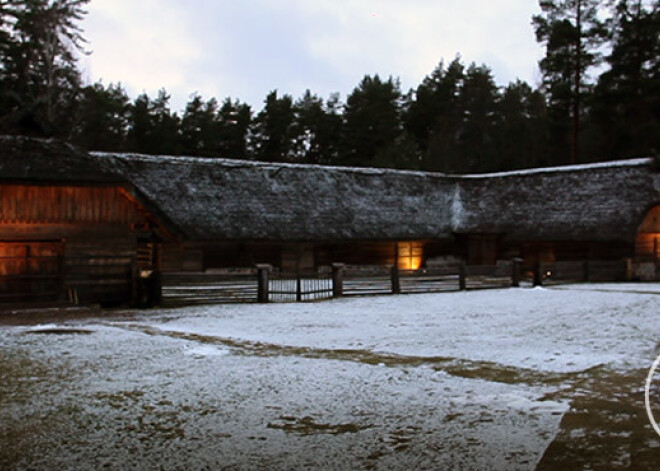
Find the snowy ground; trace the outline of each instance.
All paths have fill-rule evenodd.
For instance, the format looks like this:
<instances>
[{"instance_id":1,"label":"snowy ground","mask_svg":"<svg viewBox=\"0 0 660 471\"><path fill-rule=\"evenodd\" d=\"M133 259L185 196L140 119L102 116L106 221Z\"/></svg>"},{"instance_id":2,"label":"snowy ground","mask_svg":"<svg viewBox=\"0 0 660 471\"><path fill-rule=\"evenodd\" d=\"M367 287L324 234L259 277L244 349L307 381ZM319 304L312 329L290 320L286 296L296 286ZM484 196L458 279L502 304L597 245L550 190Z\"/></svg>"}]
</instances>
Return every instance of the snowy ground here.
<instances>
[{"instance_id":1,"label":"snowy ground","mask_svg":"<svg viewBox=\"0 0 660 471\"><path fill-rule=\"evenodd\" d=\"M590 284L541 289L508 289L421 295L363 297L312 303L225 305L143 311L110 311L59 322L55 319L35 325L24 314L20 323L8 315L0 328L0 469L147 469L289 469L306 467L328 469L552 469L556 467L645 467L660 460L660 441L648 423L643 404L644 377L656 356L660 332L660 284Z\"/></svg>"}]
</instances>

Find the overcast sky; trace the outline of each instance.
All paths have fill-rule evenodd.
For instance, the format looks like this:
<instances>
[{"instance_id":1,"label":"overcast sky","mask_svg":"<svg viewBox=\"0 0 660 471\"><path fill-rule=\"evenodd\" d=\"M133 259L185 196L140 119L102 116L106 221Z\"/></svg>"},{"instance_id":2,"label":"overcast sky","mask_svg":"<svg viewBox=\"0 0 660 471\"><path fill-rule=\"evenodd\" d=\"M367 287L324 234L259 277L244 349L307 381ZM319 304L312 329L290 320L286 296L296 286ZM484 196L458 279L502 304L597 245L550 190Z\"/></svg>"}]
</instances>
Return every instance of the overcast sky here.
<instances>
[{"instance_id":1,"label":"overcast sky","mask_svg":"<svg viewBox=\"0 0 660 471\"><path fill-rule=\"evenodd\" d=\"M194 91L206 98L216 97L221 100L228 96L248 102L256 112L261 109L267 93L273 89L299 97L308 89L326 99L331 92L340 92L343 101L365 74L400 77L403 92L415 87L444 59L447 64L460 52L464 63L476 62L490 66L499 86L519 78L535 86L540 80L537 63L543 52L535 39L530 17L539 11L537 0L162 0L91 0L83 26L92 54L81 61L88 81L122 82L132 99L144 90L152 96L163 86L172 96L173 110L180 111Z\"/></svg>"}]
</instances>

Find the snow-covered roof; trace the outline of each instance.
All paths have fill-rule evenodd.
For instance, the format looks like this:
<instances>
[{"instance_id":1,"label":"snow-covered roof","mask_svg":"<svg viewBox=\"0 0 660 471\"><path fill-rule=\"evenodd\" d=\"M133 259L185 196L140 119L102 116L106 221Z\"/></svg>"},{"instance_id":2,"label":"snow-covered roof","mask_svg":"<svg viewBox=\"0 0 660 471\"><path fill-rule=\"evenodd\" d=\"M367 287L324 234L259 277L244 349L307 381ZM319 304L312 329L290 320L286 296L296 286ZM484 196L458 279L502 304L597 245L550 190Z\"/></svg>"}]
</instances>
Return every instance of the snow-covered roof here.
<instances>
[{"instance_id":1,"label":"snow-covered roof","mask_svg":"<svg viewBox=\"0 0 660 471\"><path fill-rule=\"evenodd\" d=\"M458 233L497 233L512 239L555 240L632 240L645 213L651 205L660 204L660 181L653 159L639 159L478 175L453 176L425 172L240 161L222 159L93 153L106 166L127 179L177 224L186 238L194 240L291 240L326 241L356 239L447 239Z\"/></svg>"},{"instance_id":2,"label":"snow-covered roof","mask_svg":"<svg viewBox=\"0 0 660 471\"><path fill-rule=\"evenodd\" d=\"M660 204L660 175L655 159L632 159L632 160L504 173L461 178L460 189L460 198L464 202L461 220L458 224L461 232L476 233L501 233L509 239L531 240L633 241L643 217L652 206Z\"/></svg>"},{"instance_id":3,"label":"snow-covered roof","mask_svg":"<svg viewBox=\"0 0 660 471\"><path fill-rule=\"evenodd\" d=\"M40 182L76 182L99 183L123 183L123 178L102 168L92 156L70 145L55 139L39 139L20 136L0 136L0 180L6 180Z\"/></svg>"},{"instance_id":4,"label":"snow-covered roof","mask_svg":"<svg viewBox=\"0 0 660 471\"><path fill-rule=\"evenodd\" d=\"M451 238L451 204L455 184L441 175L376 169L348 169L310 165L262 163L216 159L141 156L121 154L93 153L105 167L126 178L148 199L155 203L168 218L176 224L185 238L195 240L296 240L335 241L351 239Z\"/></svg>"},{"instance_id":5,"label":"snow-covered roof","mask_svg":"<svg viewBox=\"0 0 660 471\"><path fill-rule=\"evenodd\" d=\"M14 138L0 138L0 179L88 180L92 182L119 180L130 184L155 213L171 225L183 240L326 241L381 239L444 239L462 233L500 234L509 239L532 240L632 241L645 214L653 205L660 204L660 176L657 159L637 159L571 166L463 176L400 170L335 167L315 165L271 163L192 157L150 156L130 154L96 153L86 154L63 144ZM39 158L39 145L46 149L46 158Z\"/></svg>"},{"instance_id":6,"label":"snow-covered roof","mask_svg":"<svg viewBox=\"0 0 660 471\"><path fill-rule=\"evenodd\" d=\"M478 174L466 174L460 175L460 178L466 179L475 178L490 178L516 176L524 176L534 174L554 173L565 172L573 172L585 170L591 171L595 169L610 168L649 166L653 164L654 159L650 157L639 158L620 160L616 160L583 164L566 165L560 166L535 168L509 171Z\"/></svg>"}]
</instances>

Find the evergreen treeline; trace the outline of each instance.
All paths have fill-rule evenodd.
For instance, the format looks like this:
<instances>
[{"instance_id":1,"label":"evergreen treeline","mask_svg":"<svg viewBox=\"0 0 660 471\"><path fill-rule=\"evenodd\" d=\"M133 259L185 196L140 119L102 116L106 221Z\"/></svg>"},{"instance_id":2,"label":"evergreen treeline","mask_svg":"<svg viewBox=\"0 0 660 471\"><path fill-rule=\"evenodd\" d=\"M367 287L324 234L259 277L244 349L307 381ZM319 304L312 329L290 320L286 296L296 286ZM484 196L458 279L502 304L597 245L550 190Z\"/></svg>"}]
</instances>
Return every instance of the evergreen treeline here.
<instances>
[{"instance_id":1,"label":"evergreen treeline","mask_svg":"<svg viewBox=\"0 0 660 471\"><path fill-rule=\"evenodd\" d=\"M95 84L83 86L75 59L76 50L83 52L85 43L78 26L88 0L0 0L0 126L3 132L59 136L91 150L203 156L270 161L420 169L455 173L491 171L657 154L660 147L660 0L540 0L541 14L532 19L538 41L545 46L546 54L539 64L544 80L537 89L521 80L499 87L487 65L465 64L459 56L449 63L441 62L414 90L402 91L398 79L366 75L342 103L338 94L324 99L308 90L300 99L272 90L259 112L237 99L226 98L222 101L194 94L182 112L171 111L168 93L163 89L153 98L144 93L132 100L120 84Z\"/></svg>"}]
</instances>

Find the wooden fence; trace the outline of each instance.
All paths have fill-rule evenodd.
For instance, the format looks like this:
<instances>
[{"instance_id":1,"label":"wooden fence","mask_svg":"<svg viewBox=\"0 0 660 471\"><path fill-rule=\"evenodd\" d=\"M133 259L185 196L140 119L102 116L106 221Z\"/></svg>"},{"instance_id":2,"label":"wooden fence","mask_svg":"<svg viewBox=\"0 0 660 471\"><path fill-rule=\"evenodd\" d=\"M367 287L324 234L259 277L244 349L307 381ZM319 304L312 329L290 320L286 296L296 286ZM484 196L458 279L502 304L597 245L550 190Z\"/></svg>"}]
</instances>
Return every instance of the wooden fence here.
<instances>
[{"instance_id":1,"label":"wooden fence","mask_svg":"<svg viewBox=\"0 0 660 471\"><path fill-rule=\"evenodd\" d=\"M392 266L358 266L337 264L314 271L301 272L296 274L282 273L267 265L258 265L253 269L224 270L207 273L168 273L163 276L163 304L169 306L209 303L312 301L344 296L445 292L449 291L503 288L513 286L551 285L590 281L622 281L631 279L631 260L597 261L572 261L523 265L521 260L515 259L492 266L468 266L464 264L416 270L400 270Z\"/></svg>"},{"instance_id":2,"label":"wooden fence","mask_svg":"<svg viewBox=\"0 0 660 471\"><path fill-rule=\"evenodd\" d=\"M167 273L163 275L162 304L166 306L191 305L201 304L224 303L256 302L258 290L257 269L240 269L238 270L227 270L219 272L191 272Z\"/></svg>"},{"instance_id":3,"label":"wooden fence","mask_svg":"<svg viewBox=\"0 0 660 471\"><path fill-rule=\"evenodd\" d=\"M450 267L442 269L407 271L402 271L390 266L346 266L336 263L332 267L323 267L319 270L296 273L282 273L267 265L259 265L254 269L232 270L220 270L212 272L178 273L168 273L163 276L163 305L170 306L217 303L242 302L267 302L312 301L344 296L408 293L422 293L510 286L511 274L503 273L500 267Z\"/></svg>"},{"instance_id":4,"label":"wooden fence","mask_svg":"<svg viewBox=\"0 0 660 471\"><path fill-rule=\"evenodd\" d=\"M623 281L632 279L632 260L608 261L565 261L524 265L519 259L492 266L468 266L464 264L415 270L400 270L392 266L356 266L337 264L314 271L302 272L295 274L281 273L267 264L248 269L228 269L209 272L190 272L168 273L163 275L162 304L166 306L179 306L218 303L312 301L335 297L408 293L425 293L521 286L548 285L592 281ZM60 256L23 255L2 258L0 265L5 269L0 275L0 302L25 302L35 300L67 300L75 302L101 298L107 294L108 299L136 299L135 264L125 257L91 256L64 259Z\"/></svg>"}]
</instances>

